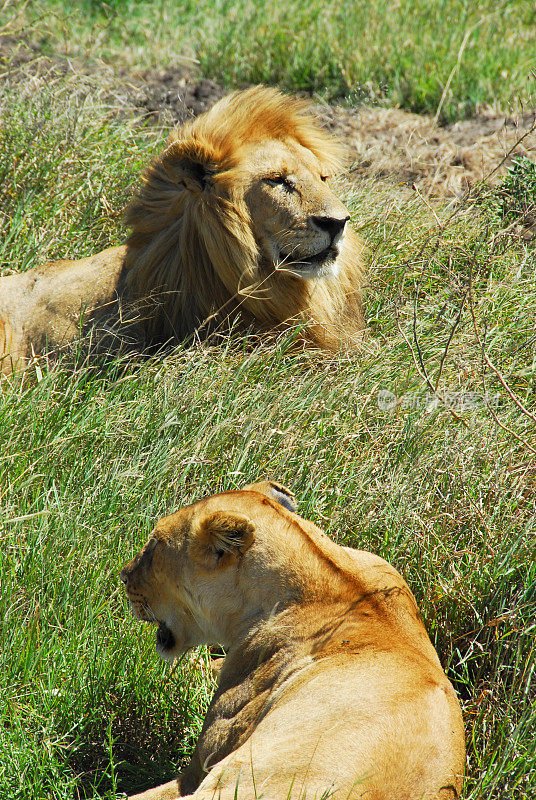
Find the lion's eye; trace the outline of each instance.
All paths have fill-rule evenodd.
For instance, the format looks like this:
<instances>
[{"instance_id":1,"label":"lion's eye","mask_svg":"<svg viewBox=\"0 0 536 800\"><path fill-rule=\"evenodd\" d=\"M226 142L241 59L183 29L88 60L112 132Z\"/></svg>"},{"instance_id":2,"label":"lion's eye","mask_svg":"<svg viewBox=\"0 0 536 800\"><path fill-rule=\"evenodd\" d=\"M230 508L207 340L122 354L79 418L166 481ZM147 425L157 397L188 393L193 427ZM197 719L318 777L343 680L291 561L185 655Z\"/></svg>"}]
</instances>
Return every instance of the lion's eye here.
<instances>
[{"instance_id":1,"label":"lion's eye","mask_svg":"<svg viewBox=\"0 0 536 800\"><path fill-rule=\"evenodd\" d=\"M295 189L294 183L290 179L283 175L279 175L265 178L265 182L272 186L279 186L291 191Z\"/></svg>"},{"instance_id":2,"label":"lion's eye","mask_svg":"<svg viewBox=\"0 0 536 800\"><path fill-rule=\"evenodd\" d=\"M326 182L330 176L322 174L320 176L321 181Z\"/></svg>"}]
</instances>

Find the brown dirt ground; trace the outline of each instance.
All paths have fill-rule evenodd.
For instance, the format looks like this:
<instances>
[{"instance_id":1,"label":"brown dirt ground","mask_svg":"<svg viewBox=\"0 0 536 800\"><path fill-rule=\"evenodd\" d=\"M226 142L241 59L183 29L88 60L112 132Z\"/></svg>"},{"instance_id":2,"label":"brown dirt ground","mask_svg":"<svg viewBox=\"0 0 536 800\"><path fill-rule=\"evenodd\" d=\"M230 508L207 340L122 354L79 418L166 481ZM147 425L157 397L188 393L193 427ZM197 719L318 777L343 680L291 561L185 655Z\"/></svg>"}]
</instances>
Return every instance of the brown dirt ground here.
<instances>
[{"instance_id":1,"label":"brown dirt ground","mask_svg":"<svg viewBox=\"0 0 536 800\"><path fill-rule=\"evenodd\" d=\"M349 145L353 158L352 175L372 175L407 186L415 185L422 194L446 198L460 198L470 186L483 180L493 183L502 175L514 155L524 155L536 160L536 117L534 113L512 118L491 113L443 127L435 123L432 117L394 109L364 107L354 110L336 107L323 112L334 131Z\"/></svg>"},{"instance_id":2,"label":"brown dirt ground","mask_svg":"<svg viewBox=\"0 0 536 800\"><path fill-rule=\"evenodd\" d=\"M356 108L324 104L315 106L316 112L324 124L348 146L352 166L347 177L354 182L362 176L374 177L393 186L414 187L424 195L442 200L460 198L470 186L483 180L496 181L505 170L513 155L524 155L536 161L536 112L532 111L512 117L489 112L446 126L438 125L432 117L394 109L363 106ZM69 59L63 56L45 57L37 47L13 36L0 36L0 99L6 86L24 82L40 83L63 77L80 78L80 92L97 93L115 114L139 119L142 124L154 124L164 129L205 111L227 92L224 88L182 66L160 70L116 70L101 63L89 65L78 59Z\"/></svg>"}]
</instances>

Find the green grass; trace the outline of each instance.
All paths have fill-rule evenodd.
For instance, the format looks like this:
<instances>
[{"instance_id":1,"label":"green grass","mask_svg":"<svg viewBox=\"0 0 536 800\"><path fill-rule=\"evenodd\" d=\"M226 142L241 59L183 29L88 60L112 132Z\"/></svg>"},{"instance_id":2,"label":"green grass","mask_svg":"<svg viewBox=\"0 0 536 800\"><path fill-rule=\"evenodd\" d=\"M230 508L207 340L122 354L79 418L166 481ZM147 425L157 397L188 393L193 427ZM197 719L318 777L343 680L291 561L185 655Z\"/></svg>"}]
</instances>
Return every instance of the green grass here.
<instances>
[{"instance_id":1,"label":"green grass","mask_svg":"<svg viewBox=\"0 0 536 800\"><path fill-rule=\"evenodd\" d=\"M362 220L371 258L367 307L370 335L362 354L337 358L293 352L291 332L270 348L233 336L220 346L181 347L166 358L134 363L63 363L0 388L0 580L1 656L0 796L16 800L69 800L74 797L112 798L168 780L190 753L212 690L203 659L184 659L174 668L159 661L154 648L154 632L130 618L118 579L119 568L142 545L157 517L206 494L269 476L295 489L301 513L326 529L336 540L377 552L401 570L415 592L430 634L464 705L469 766L465 800L530 800L536 780L535 651L536 573L535 428L482 359L481 343L517 398L535 414L536 250L497 216L494 205L474 199L449 218L446 210L435 209L440 224L419 198L363 181L347 199L357 228ZM6 90L1 99L4 124L0 131L1 272L24 270L49 257L82 255L123 239L120 211L143 164L160 145L157 135L112 115L95 94L82 92L69 79ZM438 391L499 395L497 408L453 406L461 421L433 398L417 368L419 357ZM391 412L378 407L378 390L391 390L401 401ZM467 294L470 287L477 337ZM460 316L445 358L445 347Z\"/></svg>"},{"instance_id":2,"label":"green grass","mask_svg":"<svg viewBox=\"0 0 536 800\"><path fill-rule=\"evenodd\" d=\"M521 224L531 231L536 223L536 163L525 156L518 156L513 159L513 163L508 169L507 174L499 189L491 193L490 200L490 210L494 211L500 221L504 224L510 223L514 226Z\"/></svg>"},{"instance_id":3,"label":"green grass","mask_svg":"<svg viewBox=\"0 0 536 800\"><path fill-rule=\"evenodd\" d=\"M197 62L203 74L234 87L248 81L273 83L295 90L316 91L329 98L344 97L348 102L383 101L416 111L435 114L439 108L443 119L452 120L472 113L479 106L519 107L534 104L535 33L536 13L532 0L418 0L394 3L390 0L306 0L271 2L267 0L202 0L177 4L155 0L88 0L75 4L62 0L29 0L23 12L10 5L3 17L25 32L33 24L34 38L51 55L59 51L104 59L115 68L122 64L163 67L178 62L191 67Z\"/></svg>"}]
</instances>

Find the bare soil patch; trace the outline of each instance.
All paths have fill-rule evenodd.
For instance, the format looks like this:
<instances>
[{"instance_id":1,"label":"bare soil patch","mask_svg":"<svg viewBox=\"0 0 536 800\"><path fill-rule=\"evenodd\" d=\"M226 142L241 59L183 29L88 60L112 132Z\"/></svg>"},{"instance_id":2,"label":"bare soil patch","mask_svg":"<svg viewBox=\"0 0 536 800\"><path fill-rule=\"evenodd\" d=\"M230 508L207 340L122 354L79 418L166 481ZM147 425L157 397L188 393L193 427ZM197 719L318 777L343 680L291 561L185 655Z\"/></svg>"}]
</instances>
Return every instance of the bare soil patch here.
<instances>
[{"instance_id":1,"label":"bare soil patch","mask_svg":"<svg viewBox=\"0 0 536 800\"><path fill-rule=\"evenodd\" d=\"M226 94L227 90L210 80L194 74L185 67L179 66L164 70L129 70L123 67L116 70L102 62L86 63L79 59L44 55L37 46L13 36L0 36L0 98L8 86L34 84L36 92L41 86L64 77L75 83L76 78L80 79L78 94L96 94L119 117L135 117L142 123L156 123L164 127L182 123L189 117L195 116L207 110L218 100Z\"/></svg>"},{"instance_id":2,"label":"bare soil patch","mask_svg":"<svg viewBox=\"0 0 536 800\"><path fill-rule=\"evenodd\" d=\"M347 176L349 181L359 180L361 176L372 176L389 184L407 188L416 187L422 194L440 199L460 198L469 187L483 180L495 182L505 170L514 155L523 155L536 160L536 112L532 110L518 116L506 116L489 111L474 118L443 127L431 117L396 109L362 106L358 108L324 104L314 107L322 122L347 144L352 165ZM115 70L101 62L90 64L63 56L44 56L38 47L16 37L4 36L0 38L0 97L7 84L34 82L36 88L54 78L69 76L80 79L79 92L100 94L113 115L134 117L142 124L154 124L166 129L210 108L227 90L213 81L198 75L182 65L160 70Z\"/></svg>"},{"instance_id":3,"label":"bare soil patch","mask_svg":"<svg viewBox=\"0 0 536 800\"><path fill-rule=\"evenodd\" d=\"M493 182L497 180L515 155L524 155L534 160L536 156L536 129L534 112L518 117L507 117L491 113L443 127L437 124L432 117L410 113L399 109L363 107L354 110L341 107L326 108L322 115L332 129L348 144L353 159L352 176L371 175L410 187L414 185L422 194L448 198L461 197L471 185L484 180Z\"/></svg>"}]
</instances>

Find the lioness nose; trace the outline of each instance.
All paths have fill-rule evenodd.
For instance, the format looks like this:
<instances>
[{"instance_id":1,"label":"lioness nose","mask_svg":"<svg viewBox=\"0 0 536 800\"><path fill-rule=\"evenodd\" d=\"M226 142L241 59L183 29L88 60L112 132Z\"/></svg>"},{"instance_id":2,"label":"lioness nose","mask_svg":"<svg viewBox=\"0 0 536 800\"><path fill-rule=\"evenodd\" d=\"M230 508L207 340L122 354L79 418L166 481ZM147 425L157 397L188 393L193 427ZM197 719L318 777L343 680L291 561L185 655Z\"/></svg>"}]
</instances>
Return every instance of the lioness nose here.
<instances>
[{"instance_id":1,"label":"lioness nose","mask_svg":"<svg viewBox=\"0 0 536 800\"><path fill-rule=\"evenodd\" d=\"M314 216L312 219L316 226L329 234L332 240L343 230L349 218L349 216L342 218L338 218L326 216Z\"/></svg>"}]
</instances>

